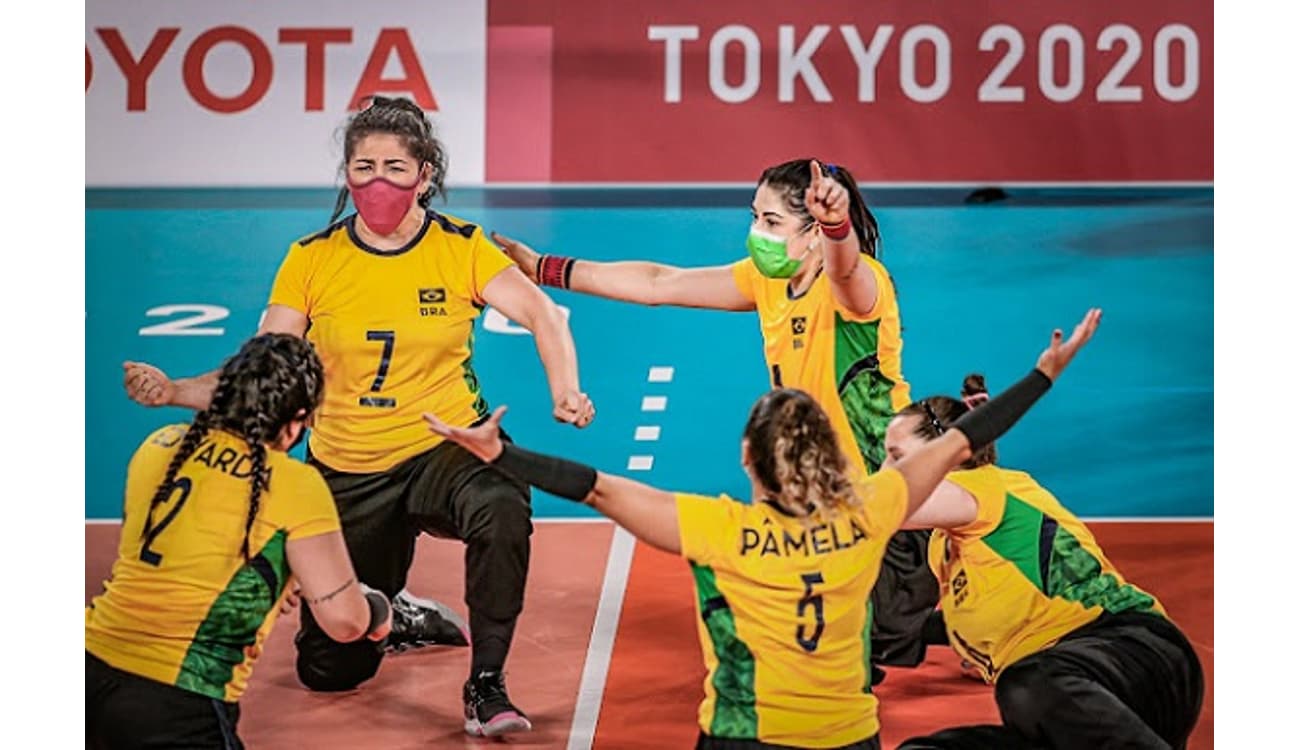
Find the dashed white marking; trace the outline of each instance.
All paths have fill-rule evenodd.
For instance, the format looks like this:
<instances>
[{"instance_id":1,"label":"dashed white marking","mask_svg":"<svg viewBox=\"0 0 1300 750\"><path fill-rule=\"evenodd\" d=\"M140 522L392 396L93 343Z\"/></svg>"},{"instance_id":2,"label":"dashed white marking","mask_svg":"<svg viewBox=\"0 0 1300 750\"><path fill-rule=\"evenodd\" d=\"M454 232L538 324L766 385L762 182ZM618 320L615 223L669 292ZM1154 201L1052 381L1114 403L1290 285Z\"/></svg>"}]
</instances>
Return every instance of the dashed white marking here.
<instances>
[{"instance_id":1,"label":"dashed white marking","mask_svg":"<svg viewBox=\"0 0 1300 750\"><path fill-rule=\"evenodd\" d=\"M635 432L634 439L637 441L656 441L660 438L661 430L660 426L637 426Z\"/></svg>"},{"instance_id":2,"label":"dashed white marking","mask_svg":"<svg viewBox=\"0 0 1300 750\"><path fill-rule=\"evenodd\" d=\"M642 455L634 455L629 457L627 467L628 471L647 471L652 468L654 460L654 456Z\"/></svg>"},{"instance_id":3,"label":"dashed white marking","mask_svg":"<svg viewBox=\"0 0 1300 750\"><path fill-rule=\"evenodd\" d=\"M675 369L670 366L655 366L650 368L648 376L648 382L655 383L664 383L673 381Z\"/></svg>"},{"instance_id":4,"label":"dashed white marking","mask_svg":"<svg viewBox=\"0 0 1300 750\"><path fill-rule=\"evenodd\" d=\"M666 396L646 396L642 398L641 410L648 412L658 412L666 410L668 400Z\"/></svg>"}]
</instances>

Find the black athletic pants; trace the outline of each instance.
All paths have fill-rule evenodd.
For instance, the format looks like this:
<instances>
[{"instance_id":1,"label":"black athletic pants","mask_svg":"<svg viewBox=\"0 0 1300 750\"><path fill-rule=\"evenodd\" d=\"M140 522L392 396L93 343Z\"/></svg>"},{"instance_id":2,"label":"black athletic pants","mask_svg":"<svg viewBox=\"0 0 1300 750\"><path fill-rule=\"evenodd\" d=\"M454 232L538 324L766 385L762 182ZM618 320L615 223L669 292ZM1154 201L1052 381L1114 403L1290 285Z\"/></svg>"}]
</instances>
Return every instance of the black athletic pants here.
<instances>
[{"instance_id":1,"label":"black athletic pants","mask_svg":"<svg viewBox=\"0 0 1300 750\"><path fill-rule=\"evenodd\" d=\"M144 750L150 748L192 748L196 750L244 750L236 732L239 715L239 705L218 700L117 669L86 652L86 747L95 750Z\"/></svg>"},{"instance_id":2,"label":"black athletic pants","mask_svg":"<svg viewBox=\"0 0 1300 750\"><path fill-rule=\"evenodd\" d=\"M453 443L447 441L386 471L368 474L341 473L311 458L330 488L338 509L347 548L359 580L391 597L404 589L419 533L458 539L465 543L465 602L468 606L474 669L502 670L522 604L530 555L531 510L529 489ZM319 628L304 603L296 641L298 675L303 684L316 691L350 690L375 675L383 656L383 644L366 640L346 644L333 641Z\"/></svg>"},{"instance_id":3,"label":"black athletic pants","mask_svg":"<svg viewBox=\"0 0 1300 750\"><path fill-rule=\"evenodd\" d=\"M919 665L925 659L926 647L922 637L925 622L938 605L940 594L938 582L928 564L929 530L898 531L889 541L876 585L871 593L872 615L872 663L877 665L912 667Z\"/></svg>"},{"instance_id":4,"label":"black athletic pants","mask_svg":"<svg viewBox=\"0 0 1300 750\"><path fill-rule=\"evenodd\" d=\"M1175 625L1164 618L1150 614L1128 613L1103 617L1071 633L1054 646L1015 662L998 676L995 694L1003 725L960 727L904 742L898 750L960 750L980 748L1079 750L1158 748L1184 748L1200 713L1204 690L1202 667L1191 645Z\"/></svg>"}]
</instances>

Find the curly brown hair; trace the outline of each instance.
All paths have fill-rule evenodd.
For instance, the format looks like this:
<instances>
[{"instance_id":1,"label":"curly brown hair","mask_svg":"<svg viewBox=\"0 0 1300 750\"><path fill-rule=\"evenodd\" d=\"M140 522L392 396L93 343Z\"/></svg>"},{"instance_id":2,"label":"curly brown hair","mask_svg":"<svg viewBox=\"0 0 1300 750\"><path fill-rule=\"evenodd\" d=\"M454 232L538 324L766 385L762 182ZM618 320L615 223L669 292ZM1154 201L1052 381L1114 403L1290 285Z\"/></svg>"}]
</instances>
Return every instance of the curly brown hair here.
<instances>
[{"instance_id":1,"label":"curly brown hair","mask_svg":"<svg viewBox=\"0 0 1300 750\"><path fill-rule=\"evenodd\" d=\"M848 466L826 413L810 395L797 389L777 389L764 394L752 408L744 433L752 468L758 480L781 508L797 516L812 516L820 514L830 517L849 509L861 507L861 503L847 474Z\"/></svg>"}]
</instances>

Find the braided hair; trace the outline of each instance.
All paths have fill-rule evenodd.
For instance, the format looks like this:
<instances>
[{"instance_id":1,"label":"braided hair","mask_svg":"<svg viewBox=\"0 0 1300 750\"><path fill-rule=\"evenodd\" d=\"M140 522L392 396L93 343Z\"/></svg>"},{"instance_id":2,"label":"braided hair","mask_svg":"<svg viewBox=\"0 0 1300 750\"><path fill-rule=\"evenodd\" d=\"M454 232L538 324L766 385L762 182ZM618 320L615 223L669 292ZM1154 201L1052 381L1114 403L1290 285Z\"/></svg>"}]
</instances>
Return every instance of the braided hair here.
<instances>
[{"instance_id":1,"label":"braided hair","mask_svg":"<svg viewBox=\"0 0 1300 750\"><path fill-rule=\"evenodd\" d=\"M269 484L266 443L275 441L288 423L312 413L321 400L324 378L323 367L310 343L296 336L272 333L249 339L237 353L223 364L209 407L198 413L184 435L151 501L147 519L152 519L154 510L166 501L176 485L176 475L180 468L197 450L211 430L218 429L237 435L247 442L252 462L249 508L241 550L245 559L250 558L249 539L262 494ZM146 520L144 535L151 530L150 520Z\"/></svg>"},{"instance_id":2,"label":"braided hair","mask_svg":"<svg viewBox=\"0 0 1300 750\"><path fill-rule=\"evenodd\" d=\"M431 186L418 197L419 206L428 209L433 197L440 195L446 196L445 181L448 157L445 147L435 136L432 123L421 108L408 98L372 96L368 107L352 115L345 125L343 138L344 156L341 171L346 174L347 165L361 139L374 133L389 134L399 136L410 154L419 164L428 163L432 166ZM348 188L345 184L339 191L329 224L333 224L346 208L349 194Z\"/></svg>"}]
</instances>

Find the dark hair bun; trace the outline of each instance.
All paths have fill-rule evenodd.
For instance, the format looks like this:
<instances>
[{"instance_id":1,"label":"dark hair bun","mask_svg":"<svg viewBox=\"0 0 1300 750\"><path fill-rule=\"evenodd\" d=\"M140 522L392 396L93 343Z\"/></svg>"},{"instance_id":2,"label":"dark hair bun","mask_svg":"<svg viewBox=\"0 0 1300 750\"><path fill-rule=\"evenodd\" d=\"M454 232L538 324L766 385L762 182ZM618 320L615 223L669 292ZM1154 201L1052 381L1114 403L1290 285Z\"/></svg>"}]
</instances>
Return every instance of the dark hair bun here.
<instances>
[{"instance_id":1,"label":"dark hair bun","mask_svg":"<svg viewBox=\"0 0 1300 750\"><path fill-rule=\"evenodd\" d=\"M988 392L984 376L979 373L971 373L964 378L961 391L961 396L966 397L980 395L988 396Z\"/></svg>"}]
</instances>

